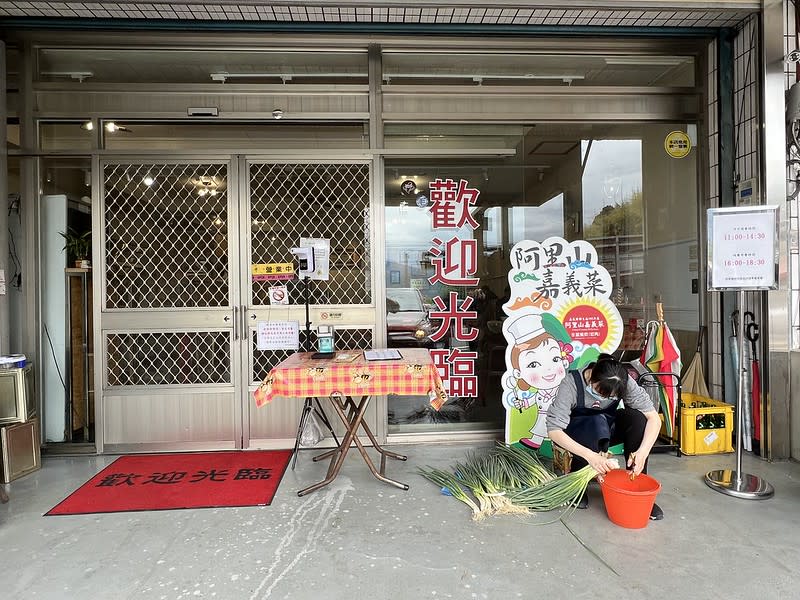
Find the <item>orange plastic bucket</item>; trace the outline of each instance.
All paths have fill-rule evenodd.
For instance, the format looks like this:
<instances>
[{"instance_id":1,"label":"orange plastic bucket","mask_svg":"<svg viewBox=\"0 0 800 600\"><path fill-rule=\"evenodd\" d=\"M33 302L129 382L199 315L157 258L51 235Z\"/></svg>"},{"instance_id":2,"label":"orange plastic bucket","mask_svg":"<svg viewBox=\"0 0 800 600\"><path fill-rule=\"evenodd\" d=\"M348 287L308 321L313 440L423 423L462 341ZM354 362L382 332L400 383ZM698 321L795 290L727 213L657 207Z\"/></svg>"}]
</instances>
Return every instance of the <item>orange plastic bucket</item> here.
<instances>
[{"instance_id":1,"label":"orange plastic bucket","mask_svg":"<svg viewBox=\"0 0 800 600\"><path fill-rule=\"evenodd\" d=\"M661 486L657 480L645 474L641 474L630 480L630 471L622 469L615 469L606 474L601 484L601 488L607 513L610 520L617 525L628 528L644 528L648 523L651 510Z\"/></svg>"}]
</instances>

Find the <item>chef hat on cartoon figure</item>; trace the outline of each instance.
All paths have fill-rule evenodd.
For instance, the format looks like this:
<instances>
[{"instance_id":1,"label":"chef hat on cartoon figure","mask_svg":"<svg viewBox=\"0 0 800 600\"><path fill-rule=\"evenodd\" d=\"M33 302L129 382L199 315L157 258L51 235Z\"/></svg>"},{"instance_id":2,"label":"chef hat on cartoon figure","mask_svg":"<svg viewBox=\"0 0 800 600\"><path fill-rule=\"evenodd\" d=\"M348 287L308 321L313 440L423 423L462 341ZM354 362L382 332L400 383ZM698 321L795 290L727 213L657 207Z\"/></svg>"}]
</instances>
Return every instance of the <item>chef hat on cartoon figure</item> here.
<instances>
[{"instance_id":1,"label":"chef hat on cartoon figure","mask_svg":"<svg viewBox=\"0 0 800 600\"><path fill-rule=\"evenodd\" d=\"M507 329L513 338L515 345L524 343L547 332L543 326L541 316L530 314L522 316L510 323Z\"/></svg>"}]
</instances>

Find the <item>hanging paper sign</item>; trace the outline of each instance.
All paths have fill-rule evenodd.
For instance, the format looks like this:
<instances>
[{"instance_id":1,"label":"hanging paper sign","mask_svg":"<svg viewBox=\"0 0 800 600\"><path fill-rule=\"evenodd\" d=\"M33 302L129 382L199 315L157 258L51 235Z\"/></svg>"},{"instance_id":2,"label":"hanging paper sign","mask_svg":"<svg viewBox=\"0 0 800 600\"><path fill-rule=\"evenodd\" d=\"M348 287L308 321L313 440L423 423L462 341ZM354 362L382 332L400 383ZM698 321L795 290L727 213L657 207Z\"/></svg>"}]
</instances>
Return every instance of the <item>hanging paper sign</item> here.
<instances>
[{"instance_id":1,"label":"hanging paper sign","mask_svg":"<svg viewBox=\"0 0 800 600\"><path fill-rule=\"evenodd\" d=\"M708 271L709 291L729 290L765 290L778 288L778 206L760 206L758 207L737 207L708 209Z\"/></svg>"},{"instance_id":2,"label":"hanging paper sign","mask_svg":"<svg viewBox=\"0 0 800 600\"><path fill-rule=\"evenodd\" d=\"M289 305L289 296L287 286L283 285L279 285L277 286L273 286L269 288L268 292L271 305Z\"/></svg>"},{"instance_id":3,"label":"hanging paper sign","mask_svg":"<svg viewBox=\"0 0 800 600\"><path fill-rule=\"evenodd\" d=\"M293 350L297 351L299 348L299 323L296 321L259 321L257 325L257 350Z\"/></svg>"},{"instance_id":4,"label":"hanging paper sign","mask_svg":"<svg viewBox=\"0 0 800 600\"><path fill-rule=\"evenodd\" d=\"M547 439L546 422L547 412L567 371L581 368L593 361L601 353L611 353L619 346L624 330L621 316L610 298L612 291L612 279L606 268L599 264L597 251L590 243L582 240L569 242L558 236L542 241L521 241L513 247L510 256L511 268L508 274L510 298L503 308L508 317L503 324L503 332L508 344L506 352L506 371L503 377L503 400L506 410L506 443L520 442L534 448L540 448Z\"/></svg>"},{"instance_id":5,"label":"hanging paper sign","mask_svg":"<svg viewBox=\"0 0 800 600\"><path fill-rule=\"evenodd\" d=\"M664 146L666 152L670 157L678 159L686 157L689 153L692 147L690 138L687 134L681 131L672 131L665 137Z\"/></svg>"},{"instance_id":6,"label":"hanging paper sign","mask_svg":"<svg viewBox=\"0 0 800 600\"><path fill-rule=\"evenodd\" d=\"M251 276L253 281L289 280L295 276L293 263L266 263L262 264L251 264Z\"/></svg>"}]
</instances>

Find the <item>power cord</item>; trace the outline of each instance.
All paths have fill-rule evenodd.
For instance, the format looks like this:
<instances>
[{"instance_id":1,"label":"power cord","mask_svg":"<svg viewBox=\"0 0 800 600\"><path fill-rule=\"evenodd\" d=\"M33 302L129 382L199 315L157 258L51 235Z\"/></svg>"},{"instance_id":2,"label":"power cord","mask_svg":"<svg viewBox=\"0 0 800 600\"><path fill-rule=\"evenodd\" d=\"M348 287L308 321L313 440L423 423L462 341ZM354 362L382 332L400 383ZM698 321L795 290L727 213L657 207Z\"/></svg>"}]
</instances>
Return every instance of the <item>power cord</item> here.
<instances>
[{"instance_id":1,"label":"power cord","mask_svg":"<svg viewBox=\"0 0 800 600\"><path fill-rule=\"evenodd\" d=\"M67 387L65 381L61 372L58 364L58 360L56 356L53 343L51 338L46 324L43 324L44 328L49 344L53 358L54 364L60 379L65 392L67 392Z\"/></svg>"}]
</instances>

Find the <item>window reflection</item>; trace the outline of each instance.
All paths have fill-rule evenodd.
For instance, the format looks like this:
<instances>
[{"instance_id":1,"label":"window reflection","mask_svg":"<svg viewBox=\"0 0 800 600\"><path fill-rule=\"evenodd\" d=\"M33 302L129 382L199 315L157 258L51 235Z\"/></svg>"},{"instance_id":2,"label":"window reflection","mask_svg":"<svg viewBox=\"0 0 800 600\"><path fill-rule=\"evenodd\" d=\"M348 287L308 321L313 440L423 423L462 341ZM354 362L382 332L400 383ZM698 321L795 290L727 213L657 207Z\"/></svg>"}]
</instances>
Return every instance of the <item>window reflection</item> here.
<instances>
[{"instance_id":1,"label":"window reflection","mask_svg":"<svg viewBox=\"0 0 800 600\"><path fill-rule=\"evenodd\" d=\"M542 241L554 235L569 240L587 239L598 251L599 261L611 274L614 290L611 298L621 313L626 329L620 350L637 350L641 344L640 327L654 315L657 300L672 308L671 326L679 344L691 349L698 324L698 296L691 293L691 279L697 277L697 265L690 264L691 247L697 245L697 181L695 152L677 161L664 152L664 136L682 125L596 125L540 124L502 130L502 146L516 149L512 156L386 161L386 284L387 338L389 347L421 346L453 360L453 353L473 353L474 390L461 381L449 381L450 399L439 413L429 408L426 397L389 397L389 432L498 430L504 427L506 413L502 403L503 378L507 375L506 341L502 329L509 289L510 249L522 240ZM438 180L463 181L481 193L470 212L477 227L434 227L430 184ZM454 248L475 245L475 285L449 285L436 280L436 261L448 242ZM488 143L489 129L477 128L470 143L468 127L453 128L451 141L444 125L435 129L440 146L455 140L469 148L501 145L496 135ZM453 297L453 305L446 309L474 313L458 325L443 321L438 303ZM391 144L402 145L425 134L410 127L395 132ZM465 334L475 329L474 340ZM673 219L676 213L689 218Z\"/></svg>"}]
</instances>

